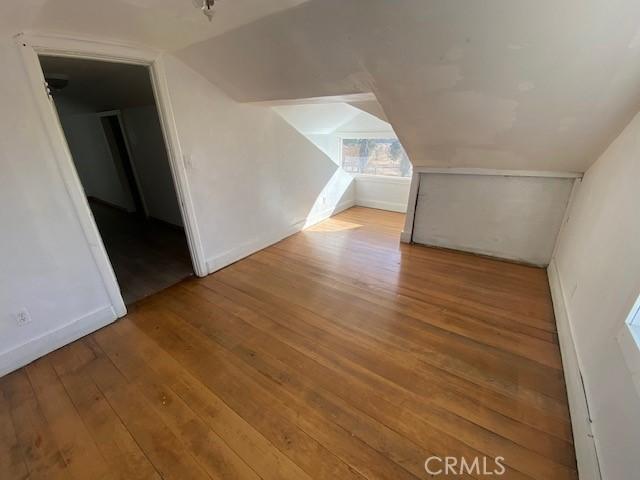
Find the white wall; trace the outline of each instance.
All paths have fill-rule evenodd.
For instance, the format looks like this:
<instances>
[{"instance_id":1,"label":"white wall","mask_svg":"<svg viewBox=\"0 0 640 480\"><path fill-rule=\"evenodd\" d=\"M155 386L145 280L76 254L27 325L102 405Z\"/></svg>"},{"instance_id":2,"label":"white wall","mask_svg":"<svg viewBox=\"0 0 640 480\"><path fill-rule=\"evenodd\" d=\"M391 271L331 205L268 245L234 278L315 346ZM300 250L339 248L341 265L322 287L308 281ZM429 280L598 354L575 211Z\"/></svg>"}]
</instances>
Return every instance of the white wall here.
<instances>
[{"instance_id":1,"label":"white wall","mask_svg":"<svg viewBox=\"0 0 640 480\"><path fill-rule=\"evenodd\" d=\"M570 195L574 178L549 178L535 177L422 173L420 177L419 192L416 205L413 234L413 242L462 250L544 266L549 263Z\"/></svg>"},{"instance_id":2,"label":"white wall","mask_svg":"<svg viewBox=\"0 0 640 480\"><path fill-rule=\"evenodd\" d=\"M604 479L625 479L636 478L640 469L640 458L637 454L640 443L640 397L635 389L616 337L625 326L625 321L640 290L640 114L634 119L586 173L572 202L567 223L563 226L554 260L560 282L570 327L586 389L592 420L592 427Z\"/></svg>"},{"instance_id":3,"label":"white wall","mask_svg":"<svg viewBox=\"0 0 640 480\"><path fill-rule=\"evenodd\" d=\"M353 194L356 205L360 206L404 213L406 213L411 179L407 178L360 175L353 176L354 186ZM307 134L304 135L339 166L341 162L341 143L340 134L333 133L331 134ZM352 175L345 173L340 167L341 176ZM396 138L392 131L387 137Z\"/></svg>"},{"instance_id":4,"label":"white wall","mask_svg":"<svg viewBox=\"0 0 640 480\"><path fill-rule=\"evenodd\" d=\"M168 158L156 107L153 104L149 106L122 109L121 114L134 165L140 184L140 188L149 216L175 225L182 226L182 219Z\"/></svg>"},{"instance_id":5,"label":"white wall","mask_svg":"<svg viewBox=\"0 0 640 480\"><path fill-rule=\"evenodd\" d=\"M168 85L180 142L183 149L199 229L210 270L219 268L354 203L353 179L340 171L334 162L269 108L238 104L230 99L208 81L175 58L167 54L165 61ZM0 122L0 201L4 207L0 211L0 222L4 226L0 244L0 375L115 319L106 291L65 188L33 99L17 47L8 34L0 38L0 62L5 73L0 77L0 103L4 107ZM12 315L26 307L34 318L31 323L19 328Z\"/></svg>"},{"instance_id":6,"label":"white wall","mask_svg":"<svg viewBox=\"0 0 640 480\"><path fill-rule=\"evenodd\" d=\"M361 175L355 177L356 189L356 204L360 206L405 213L407 208L411 178L402 178Z\"/></svg>"},{"instance_id":7,"label":"white wall","mask_svg":"<svg viewBox=\"0 0 640 480\"><path fill-rule=\"evenodd\" d=\"M341 165L341 145L342 137L381 138L397 138L390 125L374 115L359 108L343 103L309 104L286 105L273 107L273 110L307 138L337 165ZM354 180L356 205L373 208L406 213L411 178L388 177L365 175L355 175ZM360 102L365 107L379 114L381 109L376 101Z\"/></svg>"},{"instance_id":8,"label":"white wall","mask_svg":"<svg viewBox=\"0 0 640 480\"><path fill-rule=\"evenodd\" d=\"M65 341L69 332L81 332L81 327L71 325L79 320L85 325L115 318L101 278L97 270L56 163L47 137L40 121L16 46L10 36L2 35L0 39L0 63L3 67L3 73L0 77L0 101L3 113L0 117L0 221L3 230L0 239L0 375L10 368L46 351L52 344L51 337L41 338L54 331ZM33 318L31 323L18 327L12 314L26 307Z\"/></svg>"},{"instance_id":9,"label":"white wall","mask_svg":"<svg viewBox=\"0 0 640 480\"><path fill-rule=\"evenodd\" d=\"M311 223L329 215L337 208L353 205L354 193L352 178L341 170L335 162L270 108L236 103L206 79L174 57L168 56L166 60L166 71L175 117L205 250L210 270L214 270L253 251L276 241Z\"/></svg>"}]
</instances>

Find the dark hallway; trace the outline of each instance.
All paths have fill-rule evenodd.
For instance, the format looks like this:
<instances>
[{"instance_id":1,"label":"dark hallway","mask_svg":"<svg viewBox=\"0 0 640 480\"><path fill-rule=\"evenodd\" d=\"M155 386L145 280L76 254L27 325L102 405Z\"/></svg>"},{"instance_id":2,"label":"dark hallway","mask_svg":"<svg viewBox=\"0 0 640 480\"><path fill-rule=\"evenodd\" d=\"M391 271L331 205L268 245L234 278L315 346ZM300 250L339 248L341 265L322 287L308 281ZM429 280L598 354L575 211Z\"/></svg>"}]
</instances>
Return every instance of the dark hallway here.
<instances>
[{"instance_id":1,"label":"dark hallway","mask_svg":"<svg viewBox=\"0 0 640 480\"><path fill-rule=\"evenodd\" d=\"M148 67L80 59L40 56L40 62L49 85L76 169L117 279L125 304L130 304L170 286L194 274L182 219L149 74Z\"/></svg>"}]
</instances>

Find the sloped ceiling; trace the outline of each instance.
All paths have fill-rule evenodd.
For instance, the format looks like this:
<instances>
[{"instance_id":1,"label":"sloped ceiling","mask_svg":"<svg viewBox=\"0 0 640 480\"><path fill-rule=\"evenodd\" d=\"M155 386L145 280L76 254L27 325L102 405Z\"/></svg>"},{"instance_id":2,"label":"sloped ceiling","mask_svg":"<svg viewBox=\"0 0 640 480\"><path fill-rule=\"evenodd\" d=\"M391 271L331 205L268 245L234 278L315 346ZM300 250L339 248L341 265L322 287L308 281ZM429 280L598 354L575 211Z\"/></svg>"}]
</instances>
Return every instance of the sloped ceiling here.
<instances>
[{"instance_id":1,"label":"sloped ceiling","mask_svg":"<svg viewBox=\"0 0 640 480\"><path fill-rule=\"evenodd\" d=\"M273 107L274 110L299 131L304 134L330 134L342 125L346 124L363 112L345 103L328 103L326 104L314 104L286 105Z\"/></svg>"},{"instance_id":2,"label":"sloped ceiling","mask_svg":"<svg viewBox=\"0 0 640 480\"><path fill-rule=\"evenodd\" d=\"M349 102L349 104L356 108L357 108L370 114L385 122L389 122L384 111L379 102L375 101L358 101L356 102Z\"/></svg>"},{"instance_id":3,"label":"sloped ceiling","mask_svg":"<svg viewBox=\"0 0 640 480\"><path fill-rule=\"evenodd\" d=\"M453 166L572 171L585 171L640 107L640 3L635 0L394 0L311 0L294 8L288 9L178 51L177 55L239 101L261 101L373 92L415 165Z\"/></svg>"},{"instance_id":4,"label":"sloped ceiling","mask_svg":"<svg viewBox=\"0 0 640 480\"><path fill-rule=\"evenodd\" d=\"M388 133L394 135L391 125L372 114L346 103L336 102L338 103L286 105L271 107L297 130L305 135L319 135L356 133ZM380 109L375 107L376 102L353 102L363 104L375 111Z\"/></svg>"}]
</instances>

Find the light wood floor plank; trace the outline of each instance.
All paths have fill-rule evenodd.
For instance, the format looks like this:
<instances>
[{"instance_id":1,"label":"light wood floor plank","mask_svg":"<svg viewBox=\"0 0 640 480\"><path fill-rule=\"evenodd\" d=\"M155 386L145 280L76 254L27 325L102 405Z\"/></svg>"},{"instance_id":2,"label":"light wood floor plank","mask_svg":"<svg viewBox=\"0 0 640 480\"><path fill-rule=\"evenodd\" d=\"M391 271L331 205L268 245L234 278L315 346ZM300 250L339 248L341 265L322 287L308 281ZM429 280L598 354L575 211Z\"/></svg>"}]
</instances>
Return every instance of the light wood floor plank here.
<instances>
[{"instance_id":1,"label":"light wood floor plank","mask_svg":"<svg viewBox=\"0 0 640 480\"><path fill-rule=\"evenodd\" d=\"M32 387L25 371L24 369L11 373L0 379L3 392L8 400L18 445L26 464L29 473L28 478L33 479L68 479L73 478L67 467L67 463L41 410Z\"/></svg>"},{"instance_id":2,"label":"light wood floor plank","mask_svg":"<svg viewBox=\"0 0 640 480\"><path fill-rule=\"evenodd\" d=\"M86 365L95 358L92 351L88 349L80 349L74 344L54 352L51 356L51 362L70 398L110 469L116 473L117 478L128 479L149 479L160 480L160 476L120 419L96 384L86 372Z\"/></svg>"},{"instance_id":3,"label":"light wood floor plank","mask_svg":"<svg viewBox=\"0 0 640 480\"><path fill-rule=\"evenodd\" d=\"M575 480L577 476L565 387L547 278L545 270L463 253L398 243L404 215L355 207L207 277L185 281L131 306L129 316L0 379L0 470L11 478L123 478L290 480L333 479L427 479L423 463L431 455L487 459L488 465L503 456L506 472L501 478L474 471L449 478L482 478Z\"/></svg>"},{"instance_id":4,"label":"light wood floor plank","mask_svg":"<svg viewBox=\"0 0 640 480\"><path fill-rule=\"evenodd\" d=\"M29 472L22 450L21 450L11 412L11 406L7 394L0 385L0 472L3 472L8 478L21 479L28 478Z\"/></svg>"}]
</instances>

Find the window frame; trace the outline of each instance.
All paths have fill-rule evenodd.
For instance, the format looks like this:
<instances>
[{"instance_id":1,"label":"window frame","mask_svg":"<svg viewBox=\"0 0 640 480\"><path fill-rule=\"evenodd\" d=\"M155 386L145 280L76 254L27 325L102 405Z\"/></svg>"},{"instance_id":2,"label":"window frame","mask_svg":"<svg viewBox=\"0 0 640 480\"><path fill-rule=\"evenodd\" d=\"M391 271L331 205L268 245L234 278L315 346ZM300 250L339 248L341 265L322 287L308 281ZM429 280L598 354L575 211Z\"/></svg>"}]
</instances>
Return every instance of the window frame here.
<instances>
[{"instance_id":1,"label":"window frame","mask_svg":"<svg viewBox=\"0 0 640 480\"><path fill-rule=\"evenodd\" d=\"M638 395L640 396L640 294L632 307L623 327L617 337L618 342L620 346L626 363L629 370Z\"/></svg>"},{"instance_id":2,"label":"window frame","mask_svg":"<svg viewBox=\"0 0 640 480\"><path fill-rule=\"evenodd\" d=\"M378 132L341 132L336 134L337 143L337 147L339 154L339 166L343 170L343 140L358 140L362 139L381 140L393 139L397 140L404 150L404 147L395 133L391 131ZM357 179L372 181L379 181L382 183L410 183L414 168L412 164L411 175L405 177L389 175L376 175L361 173L345 172Z\"/></svg>"}]
</instances>

